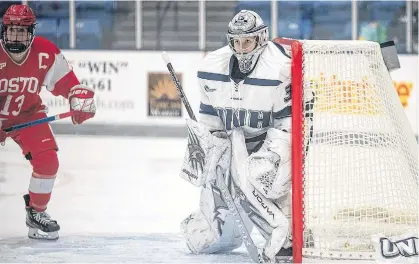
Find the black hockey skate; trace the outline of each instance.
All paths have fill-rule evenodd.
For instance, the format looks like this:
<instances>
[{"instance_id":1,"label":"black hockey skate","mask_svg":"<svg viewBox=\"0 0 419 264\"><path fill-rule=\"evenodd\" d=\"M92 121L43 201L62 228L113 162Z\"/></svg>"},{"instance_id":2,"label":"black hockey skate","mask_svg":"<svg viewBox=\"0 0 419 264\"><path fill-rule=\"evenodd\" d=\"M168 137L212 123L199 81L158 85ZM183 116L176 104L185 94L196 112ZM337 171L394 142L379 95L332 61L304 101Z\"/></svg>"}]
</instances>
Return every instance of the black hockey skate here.
<instances>
[{"instance_id":1,"label":"black hockey skate","mask_svg":"<svg viewBox=\"0 0 419 264\"><path fill-rule=\"evenodd\" d=\"M45 212L38 212L33 208L29 206L30 197L28 193L22 197L25 199L26 219L26 226L29 228L28 235L29 238L51 240L55 240L59 238L58 231L60 230L60 226L58 225L57 221L51 219L51 217Z\"/></svg>"},{"instance_id":2,"label":"black hockey skate","mask_svg":"<svg viewBox=\"0 0 419 264\"><path fill-rule=\"evenodd\" d=\"M275 259L275 263L293 263L293 256L292 247L286 249L284 248L283 248L276 254Z\"/></svg>"},{"instance_id":3,"label":"black hockey skate","mask_svg":"<svg viewBox=\"0 0 419 264\"><path fill-rule=\"evenodd\" d=\"M274 260L271 259L264 254L264 250L262 253L263 262L266 263L293 263L293 258L292 247L286 249L284 248L282 248L276 255Z\"/></svg>"}]
</instances>

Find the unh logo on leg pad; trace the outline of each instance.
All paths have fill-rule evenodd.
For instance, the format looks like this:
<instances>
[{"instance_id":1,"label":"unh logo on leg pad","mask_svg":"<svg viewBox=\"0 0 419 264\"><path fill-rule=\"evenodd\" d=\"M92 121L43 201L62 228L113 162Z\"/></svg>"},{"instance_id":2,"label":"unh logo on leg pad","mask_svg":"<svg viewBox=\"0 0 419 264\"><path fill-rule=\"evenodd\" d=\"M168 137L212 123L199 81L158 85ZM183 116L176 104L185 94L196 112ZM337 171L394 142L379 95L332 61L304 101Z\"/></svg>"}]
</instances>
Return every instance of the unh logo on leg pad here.
<instances>
[{"instance_id":1,"label":"unh logo on leg pad","mask_svg":"<svg viewBox=\"0 0 419 264\"><path fill-rule=\"evenodd\" d=\"M388 259L393 259L397 257L411 258L417 256L419 251L419 246L418 237L411 236L403 239L397 240L390 240L389 238L383 237L379 238L381 254L383 258Z\"/></svg>"}]
</instances>

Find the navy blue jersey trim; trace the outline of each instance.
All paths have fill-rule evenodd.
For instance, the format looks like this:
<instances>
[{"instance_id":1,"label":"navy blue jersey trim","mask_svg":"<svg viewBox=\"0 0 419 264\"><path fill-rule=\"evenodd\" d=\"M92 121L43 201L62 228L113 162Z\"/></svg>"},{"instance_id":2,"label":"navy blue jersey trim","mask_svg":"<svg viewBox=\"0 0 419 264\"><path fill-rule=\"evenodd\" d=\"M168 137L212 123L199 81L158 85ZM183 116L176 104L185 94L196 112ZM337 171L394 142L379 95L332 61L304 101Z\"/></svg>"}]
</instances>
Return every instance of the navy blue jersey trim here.
<instances>
[{"instance_id":1,"label":"navy blue jersey trim","mask_svg":"<svg viewBox=\"0 0 419 264\"><path fill-rule=\"evenodd\" d=\"M200 106L199 113L204 114L216 116L218 116L217 112L215 110L212 105L203 104L201 101Z\"/></svg>"},{"instance_id":2,"label":"navy blue jersey trim","mask_svg":"<svg viewBox=\"0 0 419 264\"><path fill-rule=\"evenodd\" d=\"M286 107L281 110L277 112L274 112L273 114L273 118L276 119L281 119L289 117L291 117L291 106L288 106Z\"/></svg>"},{"instance_id":3,"label":"navy blue jersey trim","mask_svg":"<svg viewBox=\"0 0 419 264\"><path fill-rule=\"evenodd\" d=\"M259 142L260 141L265 140L267 133L266 131L265 133L263 133L260 135L254 137L248 138L245 139L245 143L255 142Z\"/></svg>"},{"instance_id":4,"label":"navy blue jersey trim","mask_svg":"<svg viewBox=\"0 0 419 264\"><path fill-rule=\"evenodd\" d=\"M246 78L244 82L244 84L259 86L277 86L281 84L282 82L278 80L259 79L255 78Z\"/></svg>"},{"instance_id":5,"label":"navy blue jersey trim","mask_svg":"<svg viewBox=\"0 0 419 264\"><path fill-rule=\"evenodd\" d=\"M208 80L224 82L230 82L230 77L227 75L215 73L205 72L198 71L198 75L197 73L198 78Z\"/></svg>"},{"instance_id":6,"label":"navy blue jersey trim","mask_svg":"<svg viewBox=\"0 0 419 264\"><path fill-rule=\"evenodd\" d=\"M285 56L291 59L291 58L286 52L283 46L275 42L272 42Z\"/></svg>"}]
</instances>

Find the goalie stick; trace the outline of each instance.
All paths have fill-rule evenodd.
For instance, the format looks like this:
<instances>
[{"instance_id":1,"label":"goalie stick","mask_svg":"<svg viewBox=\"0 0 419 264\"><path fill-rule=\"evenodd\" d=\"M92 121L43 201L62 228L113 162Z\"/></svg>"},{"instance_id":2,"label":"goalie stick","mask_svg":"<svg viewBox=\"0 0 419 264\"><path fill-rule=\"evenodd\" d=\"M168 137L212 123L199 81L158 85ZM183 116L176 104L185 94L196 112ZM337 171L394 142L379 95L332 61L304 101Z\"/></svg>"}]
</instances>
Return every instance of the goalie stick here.
<instances>
[{"instance_id":1,"label":"goalie stick","mask_svg":"<svg viewBox=\"0 0 419 264\"><path fill-rule=\"evenodd\" d=\"M229 169L224 176L222 171L217 169L217 182L226 202L228 207L234 218L234 221L239 231L248 253L252 260L256 263L264 263L263 256L262 258L261 250L258 249L245 226L242 218L240 213L245 211L240 204L236 204L233 199L223 178L229 173ZM181 85L177 77L168 55L166 52L162 52L162 57L168 69L174 83L180 95L180 97L187 111L189 116L192 120L197 121L192 109L188 101Z\"/></svg>"}]
</instances>

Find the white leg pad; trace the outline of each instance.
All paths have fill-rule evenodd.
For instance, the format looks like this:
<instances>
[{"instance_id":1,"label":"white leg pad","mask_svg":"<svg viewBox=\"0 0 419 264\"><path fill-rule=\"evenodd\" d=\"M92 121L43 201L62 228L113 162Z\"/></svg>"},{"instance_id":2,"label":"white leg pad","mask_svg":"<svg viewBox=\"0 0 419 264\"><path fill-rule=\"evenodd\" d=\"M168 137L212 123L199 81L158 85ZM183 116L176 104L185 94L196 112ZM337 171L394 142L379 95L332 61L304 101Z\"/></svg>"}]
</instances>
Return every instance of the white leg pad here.
<instances>
[{"instance_id":1,"label":"white leg pad","mask_svg":"<svg viewBox=\"0 0 419 264\"><path fill-rule=\"evenodd\" d=\"M235 227L230 215L227 222L223 225L222 234L220 235L216 230L212 229L202 212L198 211L193 213L181 223L181 230L186 240L187 245L191 252L196 254L205 253L213 253L229 251L240 247L242 243L240 235L235 231Z\"/></svg>"},{"instance_id":2,"label":"white leg pad","mask_svg":"<svg viewBox=\"0 0 419 264\"><path fill-rule=\"evenodd\" d=\"M239 247L242 243L240 234L235 225L232 215L224 201L221 191L215 186L207 184L202 188L200 200L200 210L192 214L181 223L181 229L186 239L188 246L193 253L212 253L224 251L229 251Z\"/></svg>"}]
</instances>

